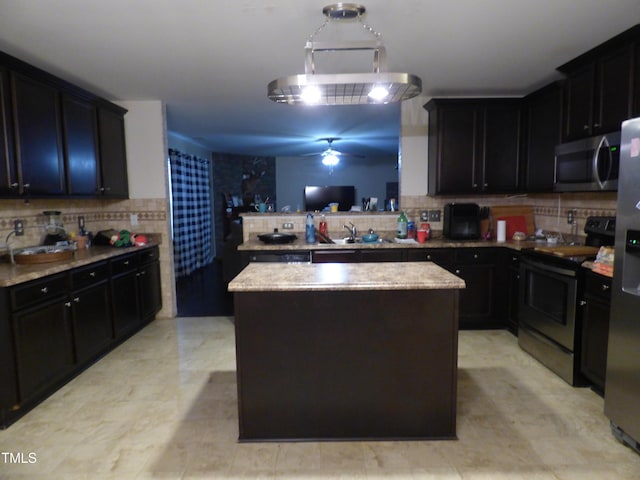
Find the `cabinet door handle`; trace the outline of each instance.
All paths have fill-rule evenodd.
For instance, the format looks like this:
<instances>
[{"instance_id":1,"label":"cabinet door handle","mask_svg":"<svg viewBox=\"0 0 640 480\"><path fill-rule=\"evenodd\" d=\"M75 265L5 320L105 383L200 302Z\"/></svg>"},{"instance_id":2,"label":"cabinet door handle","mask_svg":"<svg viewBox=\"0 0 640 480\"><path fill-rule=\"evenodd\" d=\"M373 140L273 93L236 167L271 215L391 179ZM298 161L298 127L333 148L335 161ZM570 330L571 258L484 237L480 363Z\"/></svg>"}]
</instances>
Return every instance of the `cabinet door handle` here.
<instances>
[{"instance_id":1,"label":"cabinet door handle","mask_svg":"<svg viewBox=\"0 0 640 480\"><path fill-rule=\"evenodd\" d=\"M580 306L584 306L588 303L584 300L581 300L579 303Z\"/></svg>"},{"instance_id":2,"label":"cabinet door handle","mask_svg":"<svg viewBox=\"0 0 640 480\"><path fill-rule=\"evenodd\" d=\"M600 124L599 123L595 123L594 126L594 128L599 128L600 126Z\"/></svg>"},{"instance_id":3,"label":"cabinet door handle","mask_svg":"<svg viewBox=\"0 0 640 480\"><path fill-rule=\"evenodd\" d=\"M30 188L30 183L25 183L24 185L23 183L23 188Z\"/></svg>"},{"instance_id":4,"label":"cabinet door handle","mask_svg":"<svg viewBox=\"0 0 640 480\"><path fill-rule=\"evenodd\" d=\"M74 299L73 297L73 300L75 303L79 303L80 302L80 298L79 297L75 297Z\"/></svg>"},{"instance_id":5,"label":"cabinet door handle","mask_svg":"<svg viewBox=\"0 0 640 480\"><path fill-rule=\"evenodd\" d=\"M64 306L65 304L65 306L70 308L71 306L71 302L65 302Z\"/></svg>"},{"instance_id":6,"label":"cabinet door handle","mask_svg":"<svg viewBox=\"0 0 640 480\"><path fill-rule=\"evenodd\" d=\"M458 269L456 269L455 272L456 274L460 274L462 272Z\"/></svg>"},{"instance_id":7,"label":"cabinet door handle","mask_svg":"<svg viewBox=\"0 0 640 480\"><path fill-rule=\"evenodd\" d=\"M430 261L431 261L431 255L427 254L426 257L427 260Z\"/></svg>"},{"instance_id":8,"label":"cabinet door handle","mask_svg":"<svg viewBox=\"0 0 640 480\"><path fill-rule=\"evenodd\" d=\"M484 183L484 187L487 188L489 186L488 183Z\"/></svg>"},{"instance_id":9,"label":"cabinet door handle","mask_svg":"<svg viewBox=\"0 0 640 480\"><path fill-rule=\"evenodd\" d=\"M123 264L125 265L129 265L130 262L127 260L128 261L124 261Z\"/></svg>"},{"instance_id":10,"label":"cabinet door handle","mask_svg":"<svg viewBox=\"0 0 640 480\"><path fill-rule=\"evenodd\" d=\"M478 254L474 254L473 257L474 259L478 259Z\"/></svg>"},{"instance_id":11,"label":"cabinet door handle","mask_svg":"<svg viewBox=\"0 0 640 480\"><path fill-rule=\"evenodd\" d=\"M90 272L89 275L90 277L94 278L96 275L96 273L94 272Z\"/></svg>"},{"instance_id":12,"label":"cabinet door handle","mask_svg":"<svg viewBox=\"0 0 640 480\"><path fill-rule=\"evenodd\" d=\"M475 182L473 185L473 188L477 188L478 186L477 182L476 184Z\"/></svg>"},{"instance_id":13,"label":"cabinet door handle","mask_svg":"<svg viewBox=\"0 0 640 480\"><path fill-rule=\"evenodd\" d=\"M16 182L15 182L11 184L10 187L11 188L16 188L20 185Z\"/></svg>"},{"instance_id":14,"label":"cabinet door handle","mask_svg":"<svg viewBox=\"0 0 640 480\"><path fill-rule=\"evenodd\" d=\"M610 288L610 286L606 284L602 284L601 287L602 290L605 291L609 290Z\"/></svg>"},{"instance_id":15,"label":"cabinet door handle","mask_svg":"<svg viewBox=\"0 0 640 480\"><path fill-rule=\"evenodd\" d=\"M48 293L49 290L47 286L44 287L40 289L41 293L45 294Z\"/></svg>"},{"instance_id":16,"label":"cabinet door handle","mask_svg":"<svg viewBox=\"0 0 640 480\"><path fill-rule=\"evenodd\" d=\"M587 125L583 125L583 130L588 130L589 128L589 126Z\"/></svg>"}]
</instances>

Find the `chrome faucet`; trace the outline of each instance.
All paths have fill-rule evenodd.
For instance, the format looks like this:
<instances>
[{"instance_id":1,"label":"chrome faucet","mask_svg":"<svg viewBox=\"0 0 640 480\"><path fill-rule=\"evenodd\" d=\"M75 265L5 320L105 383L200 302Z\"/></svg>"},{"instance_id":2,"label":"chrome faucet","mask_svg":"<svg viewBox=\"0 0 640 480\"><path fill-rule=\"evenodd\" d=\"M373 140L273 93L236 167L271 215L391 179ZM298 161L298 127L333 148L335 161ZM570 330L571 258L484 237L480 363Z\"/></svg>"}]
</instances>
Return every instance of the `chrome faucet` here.
<instances>
[{"instance_id":1,"label":"chrome faucet","mask_svg":"<svg viewBox=\"0 0 640 480\"><path fill-rule=\"evenodd\" d=\"M346 225L345 223L344 228L346 229L350 232L351 238L354 241L357 235L357 231L356 226L352 223L350 221L349 225Z\"/></svg>"}]
</instances>

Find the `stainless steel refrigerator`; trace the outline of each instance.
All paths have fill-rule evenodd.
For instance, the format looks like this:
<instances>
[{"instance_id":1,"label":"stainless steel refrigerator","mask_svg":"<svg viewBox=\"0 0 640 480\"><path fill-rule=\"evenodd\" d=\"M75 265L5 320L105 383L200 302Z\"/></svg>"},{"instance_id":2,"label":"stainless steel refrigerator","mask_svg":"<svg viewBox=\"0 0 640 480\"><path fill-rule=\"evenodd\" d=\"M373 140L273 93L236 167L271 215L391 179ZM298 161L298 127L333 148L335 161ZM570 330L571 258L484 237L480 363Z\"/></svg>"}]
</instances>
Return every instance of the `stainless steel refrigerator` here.
<instances>
[{"instance_id":1,"label":"stainless steel refrigerator","mask_svg":"<svg viewBox=\"0 0 640 480\"><path fill-rule=\"evenodd\" d=\"M617 202L614 271L605 392L605 413L611 421L612 433L622 441L640 453L640 194L640 117L623 122L622 126L619 181Z\"/></svg>"}]
</instances>

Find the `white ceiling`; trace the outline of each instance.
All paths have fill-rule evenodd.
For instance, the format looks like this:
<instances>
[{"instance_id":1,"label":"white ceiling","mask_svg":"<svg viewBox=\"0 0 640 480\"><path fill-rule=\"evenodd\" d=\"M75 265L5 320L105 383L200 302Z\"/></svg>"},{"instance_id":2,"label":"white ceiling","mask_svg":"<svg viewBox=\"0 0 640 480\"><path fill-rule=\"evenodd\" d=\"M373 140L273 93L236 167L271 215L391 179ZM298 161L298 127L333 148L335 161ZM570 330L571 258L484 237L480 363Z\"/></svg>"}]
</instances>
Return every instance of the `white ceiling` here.
<instances>
[{"instance_id":1,"label":"white ceiling","mask_svg":"<svg viewBox=\"0 0 640 480\"><path fill-rule=\"evenodd\" d=\"M254 155L294 156L319 151L325 146L316 140L323 137L342 137L333 146L339 150L367 155L396 154L398 146L399 106L298 107L276 104L266 98L267 83L276 78L304 72L304 44L311 33L325 21L321 9L331 1L283 0L0 0L0 49L112 100L139 100L160 99L167 104L168 130L191 138L213 151ZM365 0L365 21L381 34L388 53L389 71L414 73L422 79L424 96L509 96L525 94L557 78L554 68L640 22L640 0ZM332 26L329 34L347 36L365 31L354 22Z\"/></svg>"}]
</instances>

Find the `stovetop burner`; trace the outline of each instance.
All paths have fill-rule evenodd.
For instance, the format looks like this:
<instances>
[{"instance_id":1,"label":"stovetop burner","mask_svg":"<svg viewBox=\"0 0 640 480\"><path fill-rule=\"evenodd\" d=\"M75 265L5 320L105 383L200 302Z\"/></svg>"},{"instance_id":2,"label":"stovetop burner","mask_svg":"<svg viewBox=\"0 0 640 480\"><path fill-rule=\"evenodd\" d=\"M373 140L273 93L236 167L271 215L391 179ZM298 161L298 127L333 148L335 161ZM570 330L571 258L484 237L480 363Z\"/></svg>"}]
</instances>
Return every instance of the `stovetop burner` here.
<instances>
[{"instance_id":1,"label":"stovetop burner","mask_svg":"<svg viewBox=\"0 0 640 480\"><path fill-rule=\"evenodd\" d=\"M586 236L585 245L568 245L562 244L552 245L546 244L539 247L527 248L523 249L522 253L528 256L532 256L547 263L553 263L562 265L571 268L577 268L585 261L595 259L597 253L600 246L605 246L614 245L615 235L615 217L607 216L592 216L587 218L584 229Z\"/></svg>"}]
</instances>

